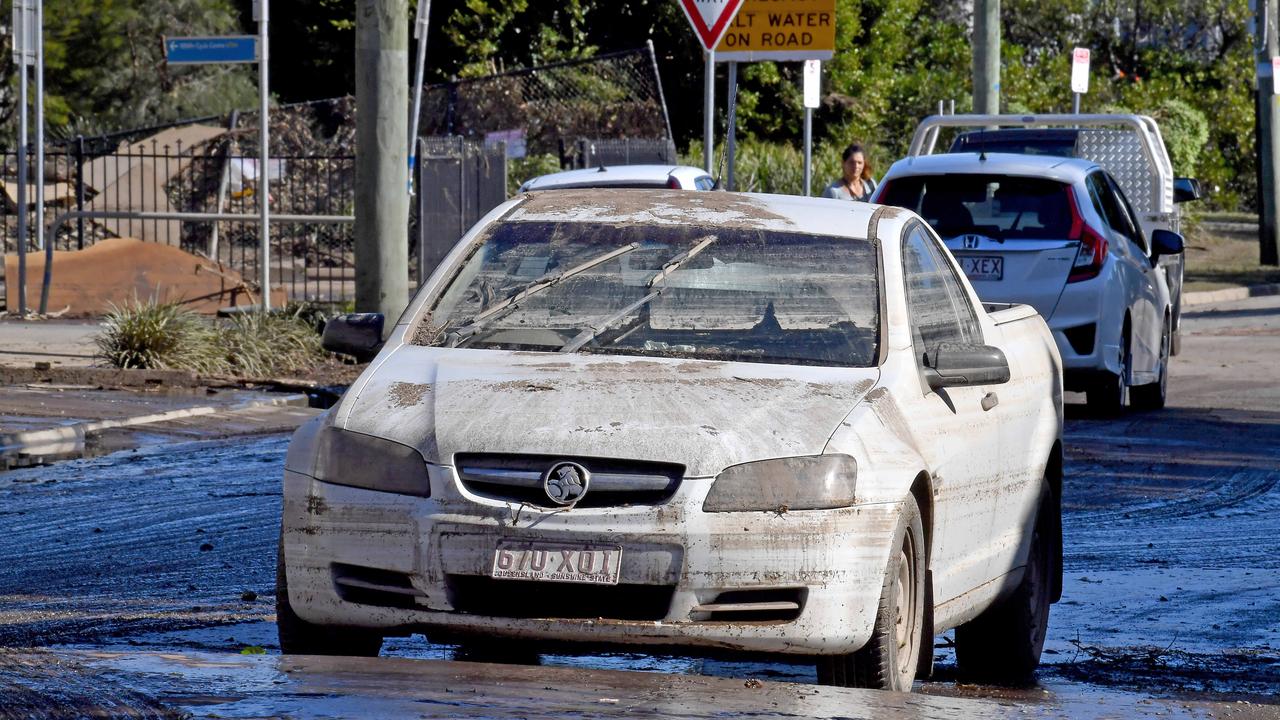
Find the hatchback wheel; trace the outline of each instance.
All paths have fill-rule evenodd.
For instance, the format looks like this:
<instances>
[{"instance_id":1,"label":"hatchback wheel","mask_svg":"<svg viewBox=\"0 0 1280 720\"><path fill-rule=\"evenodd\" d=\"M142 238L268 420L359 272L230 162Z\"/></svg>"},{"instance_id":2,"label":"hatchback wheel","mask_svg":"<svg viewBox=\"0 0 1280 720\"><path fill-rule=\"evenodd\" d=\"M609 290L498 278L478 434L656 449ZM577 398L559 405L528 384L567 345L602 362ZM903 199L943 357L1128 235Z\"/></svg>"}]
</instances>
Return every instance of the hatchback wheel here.
<instances>
[{"instance_id":1,"label":"hatchback wheel","mask_svg":"<svg viewBox=\"0 0 1280 720\"><path fill-rule=\"evenodd\" d=\"M903 503L903 510L894 536L895 541L886 572L871 638L861 649L847 655L822 658L818 665L818 679L821 684L910 692L915 677L923 640L925 581L924 537L919 510L914 498L909 496Z\"/></svg>"},{"instance_id":2,"label":"hatchback wheel","mask_svg":"<svg viewBox=\"0 0 1280 720\"><path fill-rule=\"evenodd\" d=\"M1122 331L1119 355L1119 372L1114 374L1104 371L1092 387L1086 391L1087 406L1096 413L1105 416L1112 416L1121 414L1129 403L1130 396L1128 384L1131 364L1129 329L1127 322Z\"/></svg>"},{"instance_id":3,"label":"hatchback wheel","mask_svg":"<svg viewBox=\"0 0 1280 720\"><path fill-rule=\"evenodd\" d=\"M1170 324L1167 318L1163 325L1160 352L1159 376L1156 382L1132 388L1131 395L1131 401L1134 408L1145 410L1155 410L1163 408L1166 404L1168 371L1168 366L1172 348Z\"/></svg>"},{"instance_id":4,"label":"hatchback wheel","mask_svg":"<svg viewBox=\"0 0 1280 720\"><path fill-rule=\"evenodd\" d=\"M282 536L278 545L276 596L278 638L282 654L336 655L374 657L379 654L383 639L381 635L368 629L324 626L310 623L298 617L293 611L289 600L283 541Z\"/></svg>"}]
</instances>

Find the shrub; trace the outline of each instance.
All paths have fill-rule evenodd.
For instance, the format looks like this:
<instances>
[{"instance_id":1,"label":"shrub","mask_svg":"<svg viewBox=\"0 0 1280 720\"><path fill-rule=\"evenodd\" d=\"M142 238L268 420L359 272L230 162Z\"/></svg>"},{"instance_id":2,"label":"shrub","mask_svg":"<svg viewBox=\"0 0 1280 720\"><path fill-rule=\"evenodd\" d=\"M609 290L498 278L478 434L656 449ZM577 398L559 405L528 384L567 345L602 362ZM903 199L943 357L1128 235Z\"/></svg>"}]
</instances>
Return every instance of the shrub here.
<instances>
[{"instance_id":1,"label":"shrub","mask_svg":"<svg viewBox=\"0 0 1280 720\"><path fill-rule=\"evenodd\" d=\"M301 307L291 312L243 314L223 322L203 317L172 303L135 302L114 308L104 319L102 331L94 338L100 354L112 366L128 369L183 369L205 374L227 373L255 377L307 370L326 358L320 338Z\"/></svg>"},{"instance_id":2,"label":"shrub","mask_svg":"<svg viewBox=\"0 0 1280 720\"><path fill-rule=\"evenodd\" d=\"M104 319L101 332L94 339L101 356L114 367L129 369L188 369L200 372L218 372L225 369L223 363L208 354L208 349L216 339L216 332L202 317L173 303L142 302L137 299L122 306L114 306Z\"/></svg>"}]
</instances>

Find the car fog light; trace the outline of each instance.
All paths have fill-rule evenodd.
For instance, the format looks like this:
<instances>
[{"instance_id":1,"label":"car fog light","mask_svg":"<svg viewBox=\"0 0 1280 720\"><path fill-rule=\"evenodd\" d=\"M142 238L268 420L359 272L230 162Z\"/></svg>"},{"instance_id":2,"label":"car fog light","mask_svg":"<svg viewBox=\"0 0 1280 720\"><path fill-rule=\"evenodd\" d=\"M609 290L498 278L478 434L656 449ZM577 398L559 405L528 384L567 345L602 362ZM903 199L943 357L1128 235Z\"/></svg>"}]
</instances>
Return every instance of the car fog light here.
<instances>
[{"instance_id":1,"label":"car fog light","mask_svg":"<svg viewBox=\"0 0 1280 720\"><path fill-rule=\"evenodd\" d=\"M710 512L761 511L827 509L850 506L855 503L856 460L848 455L827 455L781 458L742 464L727 468L717 476L704 502L703 511Z\"/></svg>"},{"instance_id":2,"label":"car fog light","mask_svg":"<svg viewBox=\"0 0 1280 720\"><path fill-rule=\"evenodd\" d=\"M316 478L325 482L380 491L425 497L430 497L430 485L426 461L417 450L409 446L385 439L328 426L320 432L317 447Z\"/></svg>"}]
</instances>

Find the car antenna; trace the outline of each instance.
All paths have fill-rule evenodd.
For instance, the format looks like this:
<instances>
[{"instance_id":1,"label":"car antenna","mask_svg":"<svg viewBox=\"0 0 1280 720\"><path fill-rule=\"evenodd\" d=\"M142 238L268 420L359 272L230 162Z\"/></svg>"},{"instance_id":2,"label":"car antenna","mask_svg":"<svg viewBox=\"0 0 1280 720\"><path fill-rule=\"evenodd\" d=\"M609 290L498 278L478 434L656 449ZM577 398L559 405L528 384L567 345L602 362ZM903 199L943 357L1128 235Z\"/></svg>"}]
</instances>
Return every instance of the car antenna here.
<instances>
[{"instance_id":1,"label":"car antenna","mask_svg":"<svg viewBox=\"0 0 1280 720\"><path fill-rule=\"evenodd\" d=\"M717 166L713 188L716 189L725 189L722 182L728 149L728 136L730 132L736 131L736 101L738 90L737 84L735 83L729 96L727 122L724 141L722 144L722 151Z\"/></svg>"}]
</instances>

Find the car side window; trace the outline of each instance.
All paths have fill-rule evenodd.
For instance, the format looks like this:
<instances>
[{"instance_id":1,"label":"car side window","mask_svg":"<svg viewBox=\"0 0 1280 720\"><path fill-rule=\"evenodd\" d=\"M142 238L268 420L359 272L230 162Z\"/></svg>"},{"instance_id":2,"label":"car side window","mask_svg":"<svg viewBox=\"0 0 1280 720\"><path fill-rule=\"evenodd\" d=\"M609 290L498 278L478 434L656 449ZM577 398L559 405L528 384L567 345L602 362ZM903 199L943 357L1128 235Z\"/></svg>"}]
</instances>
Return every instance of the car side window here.
<instances>
[{"instance_id":1,"label":"car side window","mask_svg":"<svg viewBox=\"0 0 1280 720\"><path fill-rule=\"evenodd\" d=\"M714 180L709 176L699 176L695 181L695 186L697 190L704 191L708 191L714 189Z\"/></svg>"},{"instance_id":2,"label":"car side window","mask_svg":"<svg viewBox=\"0 0 1280 720\"><path fill-rule=\"evenodd\" d=\"M1109 176L1105 176L1118 203L1121 212L1128 220L1128 226L1132 231L1131 237L1145 255L1149 254L1149 249L1137 215L1133 210L1119 185Z\"/></svg>"},{"instance_id":3,"label":"car side window","mask_svg":"<svg viewBox=\"0 0 1280 720\"><path fill-rule=\"evenodd\" d=\"M1093 175L1099 185L1099 190L1102 206L1103 216L1113 231L1127 238L1145 253L1145 247L1140 230L1134 226L1133 219L1121 203L1123 196L1119 194L1119 189L1109 177L1102 172L1098 172Z\"/></svg>"},{"instance_id":4,"label":"car side window","mask_svg":"<svg viewBox=\"0 0 1280 720\"><path fill-rule=\"evenodd\" d=\"M943 249L938 244L919 223L914 223L905 231L902 254L907 305L918 361L940 343L949 342L972 344L981 344L981 332L974 309Z\"/></svg>"}]
</instances>

